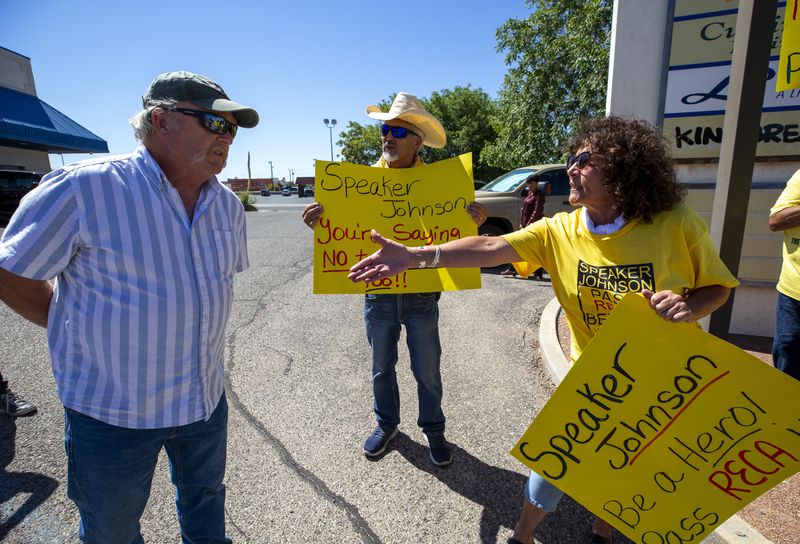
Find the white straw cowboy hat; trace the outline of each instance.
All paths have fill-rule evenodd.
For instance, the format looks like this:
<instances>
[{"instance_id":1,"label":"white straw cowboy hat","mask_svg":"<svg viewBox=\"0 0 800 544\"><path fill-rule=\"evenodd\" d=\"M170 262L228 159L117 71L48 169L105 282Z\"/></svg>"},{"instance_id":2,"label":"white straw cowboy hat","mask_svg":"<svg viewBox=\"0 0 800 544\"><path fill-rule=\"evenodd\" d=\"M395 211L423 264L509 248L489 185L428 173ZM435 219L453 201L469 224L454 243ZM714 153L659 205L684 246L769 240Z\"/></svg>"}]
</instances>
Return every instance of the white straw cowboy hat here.
<instances>
[{"instance_id":1,"label":"white straw cowboy hat","mask_svg":"<svg viewBox=\"0 0 800 544\"><path fill-rule=\"evenodd\" d=\"M433 148L443 148L446 143L446 134L444 128L438 120L426 110L420 101L413 95L403 92L398 92L388 112L382 112L378 106L372 104L366 108L367 115L372 118L383 121L398 119L412 124L422 132L423 144Z\"/></svg>"}]
</instances>

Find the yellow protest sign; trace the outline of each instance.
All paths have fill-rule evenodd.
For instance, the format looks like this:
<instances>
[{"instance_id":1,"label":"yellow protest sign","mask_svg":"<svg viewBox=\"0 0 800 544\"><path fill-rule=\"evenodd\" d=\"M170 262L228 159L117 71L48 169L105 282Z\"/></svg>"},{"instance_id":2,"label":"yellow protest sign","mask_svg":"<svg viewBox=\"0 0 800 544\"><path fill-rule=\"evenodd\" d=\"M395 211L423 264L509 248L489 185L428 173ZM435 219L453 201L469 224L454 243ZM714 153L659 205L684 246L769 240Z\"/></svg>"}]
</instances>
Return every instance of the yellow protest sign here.
<instances>
[{"instance_id":1,"label":"yellow protest sign","mask_svg":"<svg viewBox=\"0 0 800 544\"><path fill-rule=\"evenodd\" d=\"M393 169L370 167L337 162L316 161L316 200L323 206L324 212L314 231L314 294L415 293L480 288L480 270L476 268L466 269L411 269L397 276L376 282L355 284L347 279L348 268L379 249L370 239L371 229L406 246L434 245L477 234L477 226L465 209L474 198L471 152L454 158L415 168Z\"/></svg>"},{"instance_id":2,"label":"yellow protest sign","mask_svg":"<svg viewBox=\"0 0 800 544\"><path fill-rule=\"evenodd\" d=\"M776 86L777 92L800 88L800 20L800 0L789 0L786 6L782 39Z\"/></svg>"},{"instance_id":3,"label":"yellow protest sign","mask_svg":"<svg viewBox=\"0 0 800 544\"><path fill-rule=\"evenodd\" d=\"M673 324L659 318L640 294L629 294L621 301L532 424L510 453L636 542L644 544L698 543L711 531L758 496L800 470L800 415L796 406L800 383L744 352L688 323Z\"/></svg>"}]
</instances>

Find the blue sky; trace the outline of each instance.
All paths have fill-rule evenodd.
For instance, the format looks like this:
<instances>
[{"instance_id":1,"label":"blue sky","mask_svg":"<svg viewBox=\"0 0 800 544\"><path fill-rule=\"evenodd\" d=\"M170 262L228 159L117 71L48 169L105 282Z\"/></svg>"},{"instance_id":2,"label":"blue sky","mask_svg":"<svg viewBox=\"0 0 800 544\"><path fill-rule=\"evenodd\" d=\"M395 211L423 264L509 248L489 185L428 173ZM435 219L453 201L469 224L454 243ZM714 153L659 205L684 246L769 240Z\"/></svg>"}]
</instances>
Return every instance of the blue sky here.
<instances>
[{"instance_id":1,"label":"blue sky","mask_svg":"<svg viewBox=\"0 0 800 544\"><path fill-rule=\"evenodd\" d=\"M502 54L496 51L496 29L509 18L525 18L530 12L522 0L444 0L425 3L396 2L281 0L178 1L40 0L0 0L0 45L31 58L38 97L106 140L111 153L127 153L137 145L127 119L141 108L141 97L155 74L179 68L207 75L220 83L232 99L257 109L262 120L254 130L240 130L220 178L247 177L247 152L251 154L252 177L269 177L269 160L273 163L275 177L314 175L314 159L330 160L329 132L322 119L337 118L333 136L350 121L368 122L363 109L401 90L427 98L432 92L469 84L496 98L506 72ZM81 155L64 155L65 163L85 158ZM60 156L51 156L52 167L61 166Z\"/></svg>"}]
</instances>

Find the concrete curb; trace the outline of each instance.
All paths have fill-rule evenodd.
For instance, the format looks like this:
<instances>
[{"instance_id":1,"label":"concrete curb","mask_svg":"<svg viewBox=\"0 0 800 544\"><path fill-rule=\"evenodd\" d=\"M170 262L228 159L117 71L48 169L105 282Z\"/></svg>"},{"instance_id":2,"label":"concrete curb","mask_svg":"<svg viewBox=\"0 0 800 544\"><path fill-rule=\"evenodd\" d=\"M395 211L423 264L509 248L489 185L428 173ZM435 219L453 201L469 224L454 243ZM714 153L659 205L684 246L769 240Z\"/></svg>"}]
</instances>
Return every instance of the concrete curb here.
<instances>
[{"instance_id":1,"label":"concrete curb","mask_svg":"<svg viewBox=\"0 0 800 544\"><path fill-rule=\"evenodd\" d=\"M569 370L569 362L561 348L558 336L558 318L562 308L555 297L545 307L540 318L539 335L540 352L544 363L556 385L560 384ZM735 515L718 527L706 541L728 544L774 544L742 519Z\"/></svg>"},{"instance_id":2,"label":"concrete curb","mask_svg":"<svg viewBox=\"0 0 800 544\"><path fill-rule=\"evenodd\" d=\"M765 544L774 544L771 540L767 539L745 521L738 516L734 515L715 530L713 534L726 543L737 544L742 543Z\"/></svg>"}]
</instances>

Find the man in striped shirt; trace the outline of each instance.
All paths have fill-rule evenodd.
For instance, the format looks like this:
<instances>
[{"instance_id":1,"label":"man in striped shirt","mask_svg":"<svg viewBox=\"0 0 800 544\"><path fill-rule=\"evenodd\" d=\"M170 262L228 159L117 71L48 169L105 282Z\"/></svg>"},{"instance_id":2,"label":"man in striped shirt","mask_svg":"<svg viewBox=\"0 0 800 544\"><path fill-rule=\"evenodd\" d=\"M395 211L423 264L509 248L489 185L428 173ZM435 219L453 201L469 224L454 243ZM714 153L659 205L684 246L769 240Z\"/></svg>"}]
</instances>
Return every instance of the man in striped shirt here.
<instances>
[{"instance_id":1,"label":"man in striped shirt","mask_svg":"<svg viewBox=\"0 0 800 544\"><path fill-rule=\"evenodd\" d=\"M238 127L254 127L259 121L255 110L231 101L219 85L206 77L184 71L157 75L143 99L143 110L130 121L141 144L132 154L84 161L55 170L25 197L0 240L0 299L22 316L47 329L53 371L65 414L65 444L68 462L68 494L80 510L80 539L91 543L142 542L138 521L147 501L158 454L164 448L169 459L176 491L181 534L184 542L225 542L223 480L226 455L227 406L223 386L224 337L232 302L234 274L248 268L244 211L237 197L215 178L223 168Z\"/></svg>"}]
</instances>

